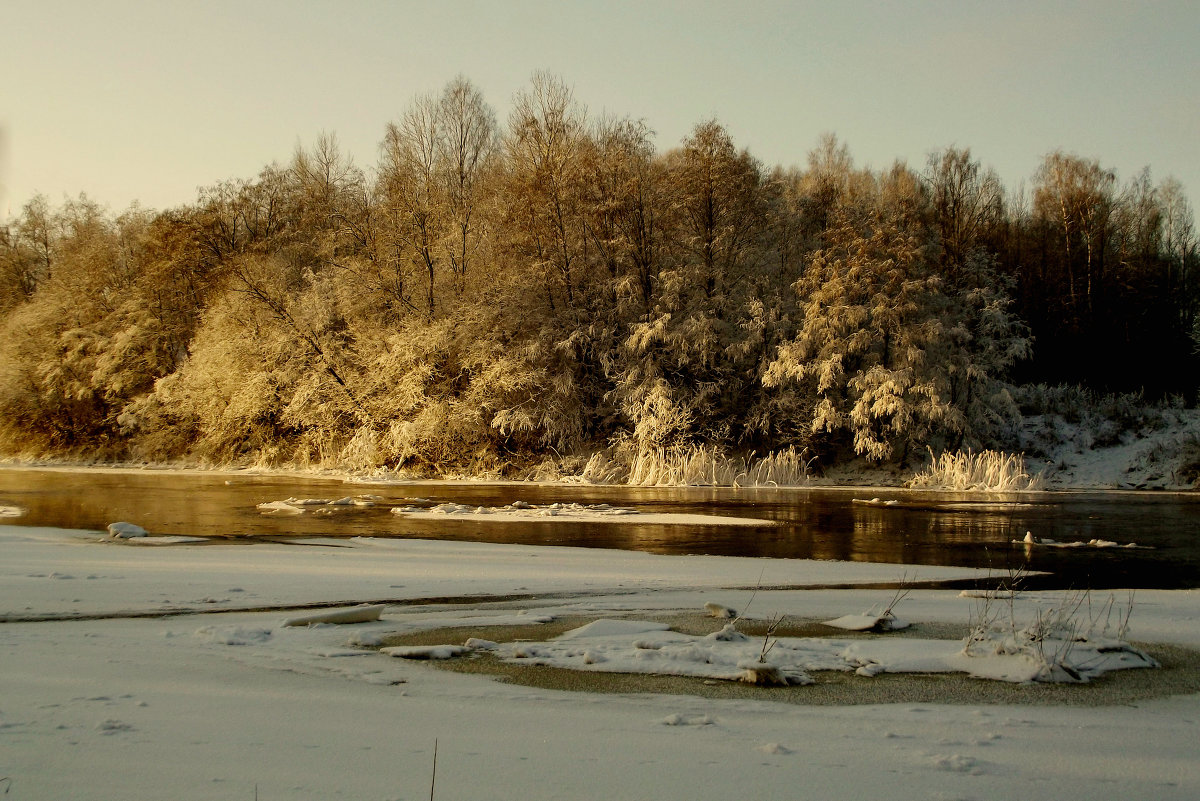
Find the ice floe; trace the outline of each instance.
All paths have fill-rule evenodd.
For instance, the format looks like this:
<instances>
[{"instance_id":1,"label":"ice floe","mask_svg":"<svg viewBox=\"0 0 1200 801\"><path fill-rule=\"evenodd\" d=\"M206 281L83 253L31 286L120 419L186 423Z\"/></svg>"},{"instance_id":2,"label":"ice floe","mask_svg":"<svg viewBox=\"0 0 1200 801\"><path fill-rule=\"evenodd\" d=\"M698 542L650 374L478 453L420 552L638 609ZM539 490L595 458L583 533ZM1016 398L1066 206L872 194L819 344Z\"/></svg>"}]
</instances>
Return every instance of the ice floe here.
<instances>
[{"instance_id":1,"label":"ice floe","mask_svg":"<svg viewBox=\"0 0 1200 801\"><path fill-rule=\"evenodd\" d=\"M146 529L133 523L125 522L114 522L107 525L107 531L110 537L124 539L147 537L147 533Z\"/></svg>"},{"instance_id":2,"label":"ice floe","mask_svg":"<svg viewBox=\"0 0 1200 801\"><path fill-rule=\"evenodd\" d=\"M1092 539L1085 541L1076 541L1064 542L1051 539L1034 537L1031 532L1027 532L1022 540L1013 540L1013 543L1026 546L1038 546L1052 548L1061 548L1065 549L1078 548L1109 549L1113 548L1136 549L1150 549L1150 546L1143 546L1132 542L1124 544L1113 541L1098 539Z\"/></svg>"},{"instance_id":3,"label":"ice floe","mask_svg":"<svg viewBox=\"0 0 1200 801\"><path fill-rule=\"evenodd\" d=\"M766 526L775 525L772 521L758 519L698 514L644 513L631 509L602 504L556 503L545 505L534 505L520 500L503 506L495 507L476 506L450 502L427 506L406 505L391 508L393 514L418 519L457 518L478 520L539 522L549 521L645 523L672 525L743 525Z\"/></svg>"}]
</instances>

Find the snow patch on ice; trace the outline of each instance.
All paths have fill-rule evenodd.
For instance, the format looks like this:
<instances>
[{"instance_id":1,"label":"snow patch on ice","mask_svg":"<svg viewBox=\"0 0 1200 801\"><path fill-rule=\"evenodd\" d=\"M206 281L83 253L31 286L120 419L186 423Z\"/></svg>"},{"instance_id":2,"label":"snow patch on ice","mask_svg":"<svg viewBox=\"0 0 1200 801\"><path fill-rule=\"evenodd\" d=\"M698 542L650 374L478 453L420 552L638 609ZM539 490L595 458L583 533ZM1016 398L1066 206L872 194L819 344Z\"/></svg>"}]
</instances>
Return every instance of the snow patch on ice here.
<instances>
[{"instance_id":1,"label":"snow patch on ice","mask_svg":"<svg viewBox=\"0 0 1200 801\"><path fill-rule=\"evenodd\" d=\"M195 635L199 638L219 644L237 646L260 644L269 641L272 637L273 633L271 629L239 626L207 626L196 630Z\"/></svg>"},{"instance_id":2,"label":"snow patch on ice","mask_svg":"<svg viewBox=\"0 0 1200 801\"><path fill-rule=\"evenodd\" d=\"M380 652L389 656L413 660L444 660L453 658L470 652L472 648L458 645L445 644L441 645L415 646L398 646L382 648Z\"/></svg>"},{"instance_id":3,"label":"snow patch on ice","mask_svg":"<svg viewBox=\"0 0 1200 801\"><path fill-rule=\"evenodd\" d=\"M124 539L146 537L148 532L142 527L132 523L122 521L108 524L107 529L109 537Z\"/></svg>"},{"instance_id":4,"label":"snow patch on ice","mask_svg":"<svg viewBox=\"0 0 1200 801\"><path fill-rule=\"evenodd\" d=\"M879 631L883 632L907 629L912 624L889 613L869 613L846 615L835 619L824 621L823 624L832 627L850 631Z\"/></svg>"},{"instance_id":5,"label":"snow patch on ice","mask_svg":"<svg viewBox=\"0 0 1200 801\"><path fill-rule=\"evenodd\" d=\"M294 627L324 624L354 624L367 622L378 621L386 605L381 604L365 604L352 607L327 610L306 615L286 619L282 625L286 627Z\"/></svg>"},{"instance_id":6,"label":"snow patch on ice","mask_svg":"<svg viewBox=\"0 0 1200 801\"><path fill-rule=\"evenodd\" d=\"M327 511L329 507L372 507L380 500L379 496L369 495L359 495L334 499L324 498L299 498L291 497L284 500L266 502L257 504L256 508L264 514L291 515L303 514L310 508L315 508L318 512Z\"/></svg>"},{"instance_id":7,"label":"snow patch on ice","mask_svg":"<svg viewBox=\"0 0 1200 801\"><path fill-rule=\"evenodd\" d=\"M1086 682L1111 670L1157 667L1155 660L1127 642L1110 638L1077 636L1069 642L1048 638L1036 643L1022 642L1017 634L1010 643L1002 632L977 636L965 644L961 640L866 638L844 640L803 637L771 638L765 651L763 638L746 636L732 623L708 635L686 635L654 621L600 619L545 642L520 642L496 646L495 651L502 659L583 671L660 674L745 682L767 686L812 684L811 671L854 672L866 678L885 673L964 673L973 677L1015 682Z\"/></svg>"},{"instance_id":8,"label":"snow patch on ice","mask_svg":"<svg viewBox=\"0 0 1200 801\"><path fill-rule=\"evenodd\" d=\"M517 501L501 507L488 507L448 502L429 507L412 505L392 507L392 514L419 519L454 518L488 519L496 522L509 521L537 522L541 521L628 522L627 518L636 517L639 522L685 525L773 525L772 521L746 518L715 516L696 514L645 514L629 509L602 504L556 503L540 506L521 501Z\"/></svg>"},{"instance_id":9,"label":"snow patch on ice","mask_svg":"<svg viewBox=\"0 0 1200 801\"><path fill-rule=\"evenodd\" d=\"M669 624L647 621L628 620L618 619L600 619L564 633L557 638L559 641L587 638L601 638L641 634L669 630Z\"/></svg>"}]
</instances>

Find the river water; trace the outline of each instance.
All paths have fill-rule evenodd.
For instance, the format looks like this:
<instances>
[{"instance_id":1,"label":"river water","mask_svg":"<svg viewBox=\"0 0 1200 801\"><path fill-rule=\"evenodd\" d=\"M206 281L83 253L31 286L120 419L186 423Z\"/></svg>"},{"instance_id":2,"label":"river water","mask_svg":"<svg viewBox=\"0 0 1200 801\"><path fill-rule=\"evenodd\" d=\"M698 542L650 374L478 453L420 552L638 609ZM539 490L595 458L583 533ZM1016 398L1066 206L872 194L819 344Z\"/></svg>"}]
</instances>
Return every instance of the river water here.
<instances>
[{"instance_id":1,"label":"river water","mask_svg":"<svg viewBox=\"0 0 1200 801\"><path fill-rule=\"evenodd\" d=\"M581 485L494 484L473 482L355 483L306 477L140 471L0 468L0 505L24 509L20 517L0 519L3 524L101 530L117 520L135 522L155 534L183 534L242 541L365 536L611 548L669 554L700 554L869 561L913 565L947 565L991 568L999 576L1021 569L1050 572L1034 586L1082 589L1200 587L1200 493L1067 492L994 495L919 492L890 489L791 488L785 489L641 488ZM649 513L681 513L743 517L764 521L754 526L680 525L641 522L633 515L618 523L504 522L470 519L415 520L389 513L393 506L447 502L499 507L519 500L538 505L560 502L605 503ZM379 496L374 507L321 507L324 513L278 516L262 514L256 505L296 497L334 498L366 494ZM1075 545L1096 540L1131 547L1019 545L1027 531L1040 540Z\"/></svg>"}]
</instances>

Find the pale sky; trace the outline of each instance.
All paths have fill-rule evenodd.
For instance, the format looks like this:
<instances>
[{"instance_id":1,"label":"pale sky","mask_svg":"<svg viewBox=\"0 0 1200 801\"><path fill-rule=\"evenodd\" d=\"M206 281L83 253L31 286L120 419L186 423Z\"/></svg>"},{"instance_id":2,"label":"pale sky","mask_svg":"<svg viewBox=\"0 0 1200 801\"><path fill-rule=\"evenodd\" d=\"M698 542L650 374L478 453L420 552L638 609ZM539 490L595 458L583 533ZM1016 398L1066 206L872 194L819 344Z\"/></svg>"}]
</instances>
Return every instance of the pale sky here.
<instances>
[{"instance_id":1,"label":"pale sky","mask_svg":"<svg viewBox=\"0 0 1200 801\"><path fill-rule=\"evenodd\" d=\"M331 131L361 168L374 167L385 128L418 93L437 92L459 72L480 87L502 122L536 69L560 76L590 112L642 118L657 132L660 149L675 146L698 122L715 117L765 165L802 165L823 131L837 133L860 166L886 167L898 158L921 170L929 151L956 144L996 170L1010 189L1030 181L1044 154L1057 148L1101 161L1124 181L1149 165L1155 180L1177 176L1196 207L1200 196L1200 1L1088 2L745 2L426 1L422 2L155 0L151 2L0 0L0 220L40 192L56 205L82 192L119 213L134 201L158 210L195 201L198 188L231 178L249 178Z\"/></svg>"}]
</instances>

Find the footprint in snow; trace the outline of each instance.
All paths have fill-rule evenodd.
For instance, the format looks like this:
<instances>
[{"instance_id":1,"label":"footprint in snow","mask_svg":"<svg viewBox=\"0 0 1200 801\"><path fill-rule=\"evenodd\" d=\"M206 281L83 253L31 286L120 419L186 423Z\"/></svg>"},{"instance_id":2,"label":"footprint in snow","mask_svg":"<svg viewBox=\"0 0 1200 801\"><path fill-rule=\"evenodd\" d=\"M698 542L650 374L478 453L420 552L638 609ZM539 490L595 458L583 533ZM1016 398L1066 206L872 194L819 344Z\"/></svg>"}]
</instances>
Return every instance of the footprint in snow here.
<instances>
[{"instance_id":1,"label":"footprint in snow","mask_svg":"<svg viewBox=\"0 0 1200 801\"><path fill-rule=\"evenodd\" d=\"M956 754L946 756L934 756L933 761L933 767L938 770L948 772L961 773L976 776L986 773L981 763L973 757Z\"/></svg>"},{"instance_id":2,"label":"footprint in snow","mask_svg":"<svg viewBox=\"0 0 1200 801\"><path fill-rule=\"evenodd\" d=\"M104 735L110 735L127 731L131 731L135 728L131 724L117 720L109 719L98 724L96 728Z\"/></svg>"},{"instance_id":3,"label":"footprint in snow","mask_svg":"<svg viewBox=\"0 0 1200 801\"><path fill-rule=\"evenodd\" d=\"M692 715L690 716L677 713L665 717L662 721L663 725L674 726L693 726L712 725L715 721L707 715Z\"/></svg>"}]
</instances>

